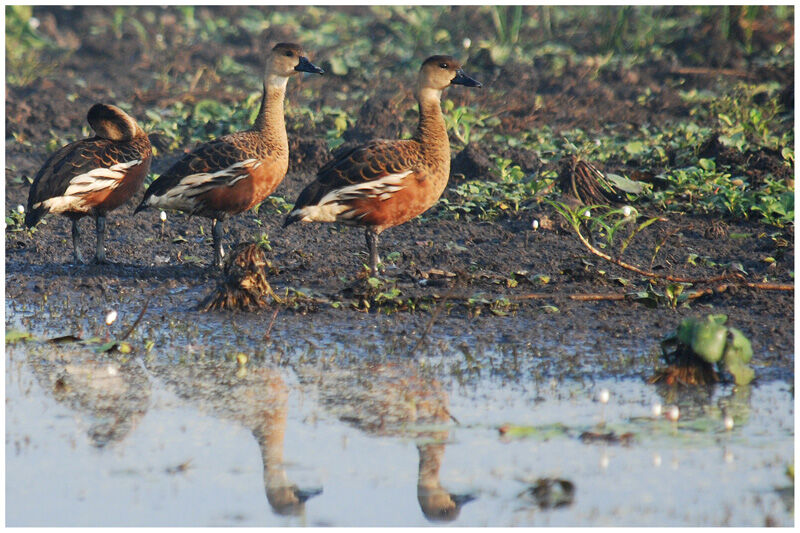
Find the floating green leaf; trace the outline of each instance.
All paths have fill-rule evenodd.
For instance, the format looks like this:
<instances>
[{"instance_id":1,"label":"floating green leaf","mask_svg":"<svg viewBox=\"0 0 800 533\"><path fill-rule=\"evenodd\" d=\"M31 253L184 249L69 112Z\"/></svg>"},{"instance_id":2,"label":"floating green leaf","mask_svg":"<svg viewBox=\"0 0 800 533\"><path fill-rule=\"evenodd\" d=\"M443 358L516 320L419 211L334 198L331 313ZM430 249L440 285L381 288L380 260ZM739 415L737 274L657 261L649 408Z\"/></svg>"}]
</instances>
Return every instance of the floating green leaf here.
<instances>
[{"instance_id":1,"label":"floating green leaf","mask_svg":"<svg viewBox=\"0 0 800 533\"><path fill-rule=\"evenodd\" d=\"M498 428L499 434L507 438L528 438L530 437L545 440L566 434L569 429L564 425L559 423L536 426L527 426L511 424L505 424Z\"/></svg>"},{"instance_id":2,"label":"floating green leaf","mask_svg":"<svg viewBox=\"0 0 800 533\"><path fill-rule=\"evenodd\" d=\"M30 333L19 330L13 329L7 329L5 333L5 338L6 344L14 344L19 342L28 341L33 339L33 337Z\"/></svg>"}]
</instances>

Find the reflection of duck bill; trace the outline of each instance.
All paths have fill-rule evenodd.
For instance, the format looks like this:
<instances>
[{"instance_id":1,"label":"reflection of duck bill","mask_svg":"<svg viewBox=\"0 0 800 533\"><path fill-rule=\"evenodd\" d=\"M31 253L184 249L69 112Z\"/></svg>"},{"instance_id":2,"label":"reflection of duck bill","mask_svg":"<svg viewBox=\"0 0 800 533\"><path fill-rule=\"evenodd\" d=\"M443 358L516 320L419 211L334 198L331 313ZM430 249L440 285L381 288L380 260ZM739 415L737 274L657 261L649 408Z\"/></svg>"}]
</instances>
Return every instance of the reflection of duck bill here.
<instances>
[{"instance_id":1,"label":"reflection of duck bill","mask_svg":"<svg viewBox=\"0 0 800 533\"><path fill-rule=\"evenodd\" d=\"M469 494L450 494L441 488L435 489L425 489L418 487L418 500L422 511L425 517L430 521L450 521L454 520L459 516L461 507L466 504L476 499L476 496Z\"/></svg>"},{"instance_id":2,"label":"reflection of duck bill","mask_svg":"<svg viewBox=\"0 0 800 533\"><path fill-rule=\"evenodd\" d=\"M323 489L322 488L304 489L299 489L295 487L295 494L300 503L303 503L309 499L322 493Z\"/></svg>"},{"instance_id":3,"label":"reflection of duck bill","mask_svg":"<svg viewBox=\"0 0 800 533\"><path fill-rule=\"evenodd\" d=\"M292 516L301 514L304 509L304 503L309 499L322 493L323 488L301 489L294 485L267 489L267 498L271 507L276 514L284 516Z\"/></svg>"},{"instance_id":4,"label":"reflection of duck bill","mask_svg":"<svg viewBox=\"0 0 800 533\"><path fill-rule=\"evenodd\" d=\"M451 498L456 505L460 507L467 503L468 503L477 499L477 497L471 494L463 494L459 495L455 494L450 494Z\"/></svg>"}]
</instances>

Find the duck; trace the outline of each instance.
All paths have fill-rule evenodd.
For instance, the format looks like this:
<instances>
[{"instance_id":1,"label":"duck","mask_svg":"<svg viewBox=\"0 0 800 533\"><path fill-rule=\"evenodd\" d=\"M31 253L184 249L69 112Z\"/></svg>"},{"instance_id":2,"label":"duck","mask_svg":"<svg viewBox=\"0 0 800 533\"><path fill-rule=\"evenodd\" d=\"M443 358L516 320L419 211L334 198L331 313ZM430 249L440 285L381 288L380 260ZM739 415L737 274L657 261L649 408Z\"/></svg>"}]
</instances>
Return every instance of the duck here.
<instances>
[{"instance_id":1,"label":"duck","mask_svg":"<svg viewBox=\"0 0 800 533\"><path fill-rule=\"evenodd\" d=\"M152 158L152 148L147 135L134 118L118 107L110 104L97 103L90 108L86 119L96 135L63 146L48 158L36 175L29 191L25 220L25 225L32 229L47 213L56 213L68 217L72 222L73 257L76 264L84 264L79 247L80 235L78 221L89 214L95 218L97 239L94 262L100 264L106 263L105 244L106 218L108 213L125 203L140 190L149 171Z\"/></svg>"},{"instance_id":2,"label":"duck","mask_svg":"<svg viewBox=\"0 0 800 533\"><path fill-rule=\"evenodd\" d=\"M284 115L284 102L288 79L303 72L323 74L324 70L311 63L300 45L292 43L277 43L267 56L260 109L252 127L248 130L229 134L198 146L179 160L149 186L135 213L150 207L179 211L211 219L214 252L213 267L221 268L224 252L222 245L223 223L227 217L241 213L259 204L279 186L288 170L289 154Z\"/></svg>"},{"instance_id":3,"label":"duck","mask_svg":"<svg viewBox=\"0 0 800 533\"><path fill-rule=\"evenodd\" d=\"M465 73L460 62L448 55L433 55L423 62L418 75L415 93L419 106L419 122L415 134L408 140L376 140L334 153L333 158L318 171L316 179L301 192L284 221L284 228L295 222L334 222L364 227L371 276L377 276L379 235L386 229L402 224L420 215L436 203L445 189L449 178L450 160L450 145L441 104L442 91L452 85L482 88L482 84Z\"/></svg>"},{"instance_id":4,"label":"duck","mask_svg":"<svg viewBox=\"0 0 800 533\"><path fill-rule=\"evenodd\" d=\"M307 501L323 492L322 486L300 487L291 480L292 469L284 456L284 446L289 410L289 388L279 370L250 363L246 366L220 365L218 361L208 360L196 360L190 365L147 365L147 370L160 379L171 392L217 418L233 423L251 434L260 451L264 490L273 514L281 516L295 516L304 514ZM292 463L300 459L299 450L291 449Z\"/></svg>"},{"instance_id":5,"label":"duck","mask_svg":"<svg viewBox=\"0 0 800 533\"><path fill-rule=\"evenodd\" d=\"M301 371L298 376L301 382L313 384L320 404L338 419L369 435L415 441L418 452L417 475L417 497L420 508L425 518L432 522L456 520L464 505L476 499L472 493L451 493L441 484L440 473L447 443L450 439L449 423L458 421L450 412L448 394L438 380L422 375L412 363L407 361L396 363L370 363L347 369L332 365L325 370L324 377L318 374L318 370Z\"/></svg>"}]
</instances>

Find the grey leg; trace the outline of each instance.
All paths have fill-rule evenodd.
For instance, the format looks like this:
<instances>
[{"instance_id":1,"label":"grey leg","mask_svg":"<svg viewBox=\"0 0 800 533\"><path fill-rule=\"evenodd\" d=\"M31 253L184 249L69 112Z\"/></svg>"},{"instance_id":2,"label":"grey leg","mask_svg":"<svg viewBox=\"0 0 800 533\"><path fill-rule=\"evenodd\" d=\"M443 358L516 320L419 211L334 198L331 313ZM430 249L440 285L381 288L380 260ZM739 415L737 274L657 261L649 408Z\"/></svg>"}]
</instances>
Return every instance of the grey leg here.
<instances>
[{"instance_id":1,"label":"grey leg","mask_svg":"<svg viewBox=\"0 0 800 533\"><path fill-rule=\"evenodd\" d=\"M78 225L79 219L72 219L72 230L71 230L73 245L73 252L74 262L77 264L83 264L83 259L80 252L79 247L79 229Z\"/></svg>"},{"instance_id":2,"label":"grey leg","mask_svg":"<svg viewBox=\"0 0 800 533\"><path fill-rule=\"evenodd\" d=\"M96 216L96 234L97 238L94 262L98 264L106 264L105 247L105 240L106 220L105 216Z\"/></svg>"},{"instance_id":3,"label":"grey leg","mask_svg":"<svg viewBox=\"0 0 800 533\"><path fill-rule=\"evenodd\" d=\"M366 243L369 257L370 275L374 277L377 275L377 266L379 261L377 249L378 247L378 233L373 228L367 227L365 233Z\"/></svg>"},{"instance_id":4,"label":"grey leg","mask_svg":"<svg viewBox=\"0 0 800 533\"><path fill-rule=\"evenodd\" d=\"M224 250L222 245L223 231L223 221L220 219L214 219L212 222L212 230L214 254L213 266L217 268L221 269L223 265Z\"/></svg>"}]
</instances>

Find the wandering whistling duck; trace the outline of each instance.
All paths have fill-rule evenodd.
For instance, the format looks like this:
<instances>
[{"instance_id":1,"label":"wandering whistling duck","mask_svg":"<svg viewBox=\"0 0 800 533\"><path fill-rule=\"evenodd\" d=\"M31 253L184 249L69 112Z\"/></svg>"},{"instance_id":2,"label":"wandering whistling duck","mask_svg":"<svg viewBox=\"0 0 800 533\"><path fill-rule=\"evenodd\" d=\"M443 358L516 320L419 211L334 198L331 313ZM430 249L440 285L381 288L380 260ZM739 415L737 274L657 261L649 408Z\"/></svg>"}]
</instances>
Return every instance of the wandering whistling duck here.
<instances>
[{"instance_id":1,"label":"wandering whistling duck","mask_svg":"<svg viewBox=\"0 0 800 533\"><path fill-rule=\"evenodd\" d=\"M61 214L72 219L73 257L78 264L83 262L78 246L79 236L78 220L84 216L91 215L96 218L97 243L94 262L105 263L105 218L107 213L125 203L139 190L150 167L152 156L151 144L147 136L134 119L116 106L96 103L88 112L87 119L96 136L74 142L63 147L53 154L38 172L30 189L25 223L30 229L49 212Z\"/></svg>"},{"instance_id":2,"label":"wandering whistling duck","mask_svg":"<svg viewBox=\"0 0 800 533\"><path fill-rule=\"evenodd\" d=\"M440 102L443 90L453 84L481 87L480 83L466 75L457 60L450 56L436 55L425 60L419 72L416 93L420 111L419 125L412 139L394 141L376 140L364 145L337 153L334 158L320 169L315 180L303 190L285 220L284 227L296 221L311 222L336 222L365 227L366 242L369 255L371 275L376 275L378 259L377 251L378 235L385 229L402 224L426 211L439 199L448 182L450 165L450 146Z\"/></svg>"},{"instance_id":3,"label":"wandering whistling duck","mask_svg":"<svg viewBox=\"0 0 800 533\"><path fill-rule=\"evenodd\" d=\"M212 230L214 246L214 266L221 267L223 253L222 244L222 225L225 218L245 211L260 203L275 190L283 179L288 169L288 143L284 118L284 100L288 79L299 72L324 73L322 69L310 63L300 45L279 42L271 51L267 60L261 106L252 129L229 134L199 146L181 159L150 185L136 212L151 207L177 210L212 219Z\"/></svg>"}]
</instances>

